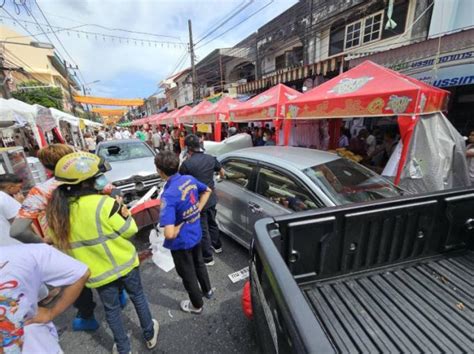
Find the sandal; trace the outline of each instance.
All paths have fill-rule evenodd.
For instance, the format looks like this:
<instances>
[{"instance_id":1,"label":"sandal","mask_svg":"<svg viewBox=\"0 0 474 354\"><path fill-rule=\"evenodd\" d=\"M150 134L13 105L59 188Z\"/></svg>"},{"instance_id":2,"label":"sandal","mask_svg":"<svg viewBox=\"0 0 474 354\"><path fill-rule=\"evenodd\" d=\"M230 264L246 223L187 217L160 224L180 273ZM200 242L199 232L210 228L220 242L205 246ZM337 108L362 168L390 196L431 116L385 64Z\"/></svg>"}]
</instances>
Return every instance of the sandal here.
<instances>
[{"instance_id":1,"label":"sandal","mask_svg":"<svg viewBox=\"0 0 474 354\"><path fill-rule=\"evenodd\" d=\"M181 300L180 306L181 310L187 313L200 314L202 313L203 309L202 307L198 309L194 307L190 301L191 300L183 300L182 302Z\"/></svg>"}]
</instances>

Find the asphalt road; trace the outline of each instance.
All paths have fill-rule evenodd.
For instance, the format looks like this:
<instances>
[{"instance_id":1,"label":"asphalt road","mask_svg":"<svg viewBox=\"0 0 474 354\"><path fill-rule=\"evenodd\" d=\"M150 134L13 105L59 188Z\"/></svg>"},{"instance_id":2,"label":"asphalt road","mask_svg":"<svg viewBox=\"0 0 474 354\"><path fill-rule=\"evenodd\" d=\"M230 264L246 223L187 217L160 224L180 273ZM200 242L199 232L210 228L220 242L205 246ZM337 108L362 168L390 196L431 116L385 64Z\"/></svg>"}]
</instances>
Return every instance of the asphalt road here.
<instances>
[{"instance_id":1,"label":"asphalt road","mask_svg":"<svg viewBox=\"0 0 474 354\"><path fill-rule=\"evenodd\" d=\"M240 303L243 281L233 284L227 275L248 265L248 251L224 236L223 241L224 252L216 256L216 264L208 269L212 285L216 290L214 299L205 301L205 309L201 315L192 315L184 313L179 309L179 300L188 299L180 279L174 269L167 273L158 268L149 258L141 264L142 281L150 304L152 315L160 322L160 330L157 348L150 352L144 344L137 316L130 301L122 313L125 324L130 334L133 353L252 353L258 352L253 332L252 324L243 314ZM106 322L103 309L97 294L95 294L96 308L96 317L102 326L94 333L72 332L71 323L76 311L72 308L58 318L55 322L60 334L60 343L64 352L69 354L110 353L113 345L112 334Z\"/></svg>"}]
</instances>

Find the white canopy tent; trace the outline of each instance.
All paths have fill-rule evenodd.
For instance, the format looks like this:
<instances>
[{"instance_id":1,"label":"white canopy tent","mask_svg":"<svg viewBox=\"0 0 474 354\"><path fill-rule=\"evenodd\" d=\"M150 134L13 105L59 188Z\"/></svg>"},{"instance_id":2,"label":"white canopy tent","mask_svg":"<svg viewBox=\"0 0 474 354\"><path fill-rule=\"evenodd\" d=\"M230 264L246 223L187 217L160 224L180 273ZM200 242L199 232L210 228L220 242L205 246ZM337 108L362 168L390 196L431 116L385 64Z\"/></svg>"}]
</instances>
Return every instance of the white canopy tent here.
<instances>
[{"instance_id":1,"label":"white canopy tent","mask_svg":"<svg viewBox=\"0 0 474 354\"><path fill-rule=\"evenodd\" d=\"M42 147L42 140L38 128L36 124L36 118L38 110L35 106L26 103L12 98L10 99L6 99L0 98L0 127L7 128L16 128L26 126L24 125L29 124L32 131L37 142L40 147Z\"/></svg>"}]
</instances>

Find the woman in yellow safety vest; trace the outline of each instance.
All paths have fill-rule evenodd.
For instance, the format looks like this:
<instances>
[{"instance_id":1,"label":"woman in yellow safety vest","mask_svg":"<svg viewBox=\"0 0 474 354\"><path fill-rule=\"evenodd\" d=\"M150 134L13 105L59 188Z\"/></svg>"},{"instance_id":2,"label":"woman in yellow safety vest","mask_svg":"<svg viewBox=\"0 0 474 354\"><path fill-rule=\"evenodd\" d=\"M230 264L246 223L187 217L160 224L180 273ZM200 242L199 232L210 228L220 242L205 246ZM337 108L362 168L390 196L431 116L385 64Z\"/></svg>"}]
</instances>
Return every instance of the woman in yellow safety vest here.
<instances>
[{"instance_id":1,"label":"woman in yellow safety vest","mask_svg":"<svg viewBox=\"0 0 474 354\"><path fill-rule=\"evenodd\" d=\"M158 321L153 319L144 293L138 268L139 262L135 247L128 239L137 232L136 224L127 208L108 196L99 193L108 182L103 173L111 169L108 163L93 154L84 152L77 152L65 156L59 160L55 168L55 178L61 184L54 192L47 211L49 225L54 235L53 240L56 246L76 259L88 265L91 273L86 286L97 290L103 304L107 321L113 333L115 342L113 352L124 353L131 352L130 343L121 318L121 308L119 298L119 292L122 287L127 291L138 315L148 349L156 347L159 326Z\"/></svg>"}]
</instances>

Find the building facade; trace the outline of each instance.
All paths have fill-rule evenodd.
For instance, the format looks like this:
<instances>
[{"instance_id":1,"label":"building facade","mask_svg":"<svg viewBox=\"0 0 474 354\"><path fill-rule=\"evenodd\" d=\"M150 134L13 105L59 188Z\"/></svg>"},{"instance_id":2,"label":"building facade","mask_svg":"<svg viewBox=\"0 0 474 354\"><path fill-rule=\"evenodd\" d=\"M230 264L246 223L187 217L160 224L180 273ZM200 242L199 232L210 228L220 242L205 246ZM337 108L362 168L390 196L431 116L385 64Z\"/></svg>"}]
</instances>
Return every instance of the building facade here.
<instances>
[{"instance_id":1,"label":"building facade","mask_svg":"<svg viewBox=\"0 0 474 354\"><path fill-rule=\"evenodd\" d=\"M168 106L168 110L176 109L193 103L193 87L191 70L192 69L188 68L160 82L160 86L164 91L164 92Z\"/></svg>"},{"instance_id":2,"label":"building facade","mask_svg":"<svg viewBox=\"0 0 474 354\"><path fill-rule=\"evenodd\" d=\"M277 83L283 83L303 91L312 87L348 68L350 58L399 47L426 39L428 32L432 9L432 1L428 0L330 0L305 0L298 3L257 30L257 49L258 65L257 72L261 73L256 80L239 86L238 93L257 93Z\"/></svg>"},{"instance_id":3,"label":"building facade","mask_svg":"<svg viewBox=\"0 0 474 354\"><path fill-rule=\"evenodd\" d=\"M72 111L70 92L70 88L72 95L80 94L80 86L74 76L69 74L63 62L58 56L53 49L48 49L38 48L31 45L32 38L24 36L8 27L2 25L0 28L0 37L6 41L0 43L0 54L3 59L3 67L15 69L13 70L5 70L3 74L8 78L10 91L15 91L18 85L26 81L35 80L46 86L57 87L61 89L63 96L63 106L65 111Z\"/></svg>"}]
</instances>

